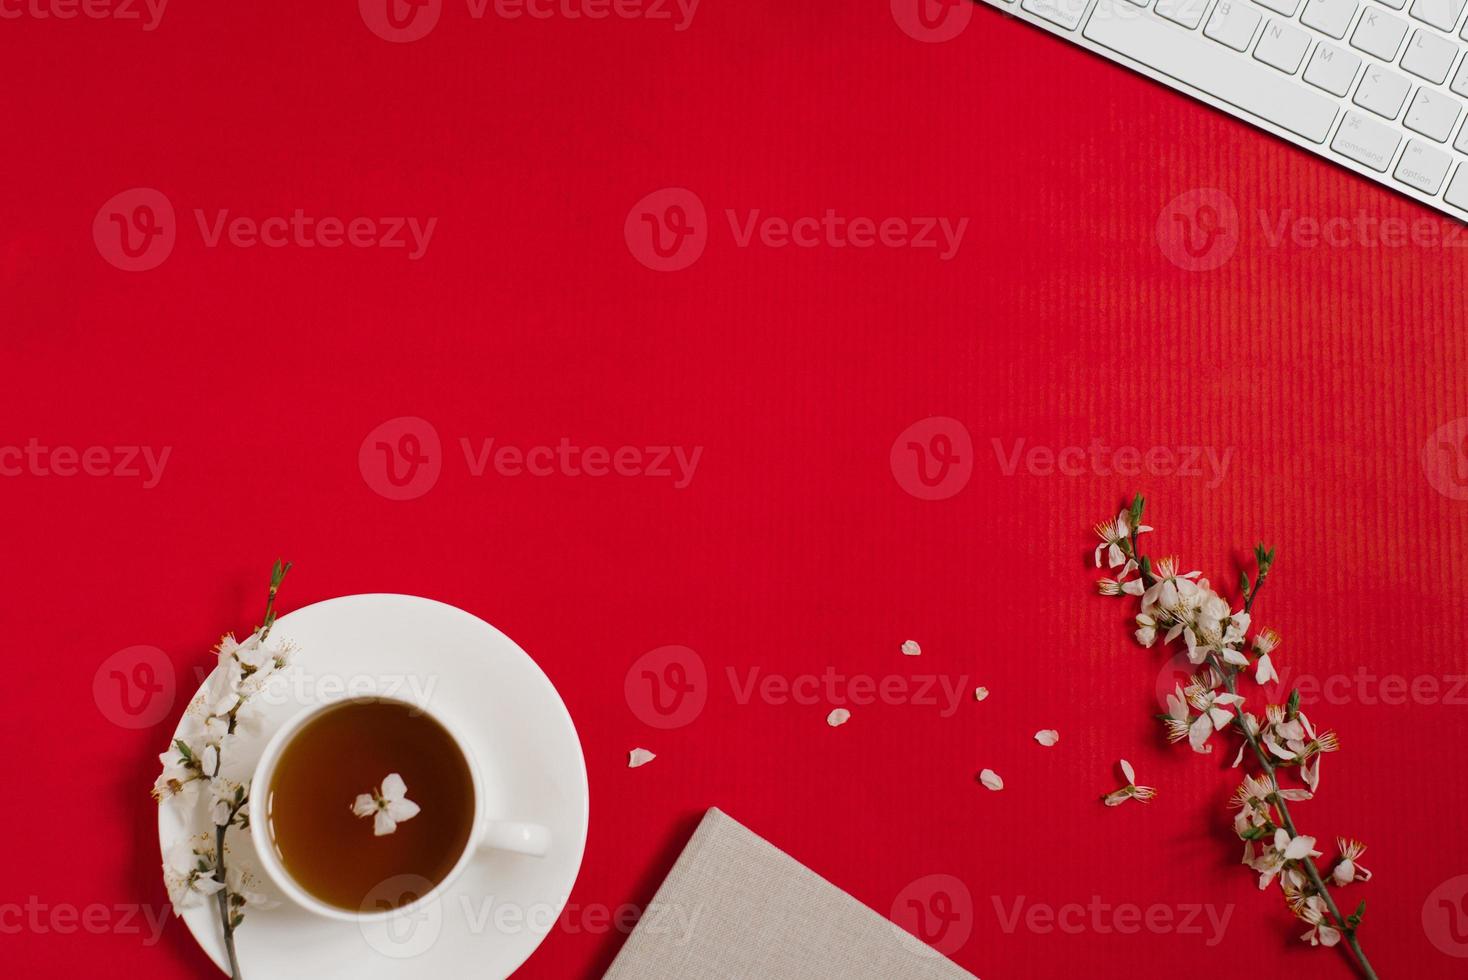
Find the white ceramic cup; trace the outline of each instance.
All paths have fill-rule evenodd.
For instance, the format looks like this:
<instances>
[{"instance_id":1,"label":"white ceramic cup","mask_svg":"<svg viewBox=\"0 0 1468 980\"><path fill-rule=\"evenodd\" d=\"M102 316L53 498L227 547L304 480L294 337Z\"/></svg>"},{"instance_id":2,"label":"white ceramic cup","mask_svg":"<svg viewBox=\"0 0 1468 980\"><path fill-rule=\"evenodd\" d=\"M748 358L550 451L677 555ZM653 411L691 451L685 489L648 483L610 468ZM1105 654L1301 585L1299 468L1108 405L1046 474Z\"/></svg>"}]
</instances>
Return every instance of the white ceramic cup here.
<instances>
[{"instance_id":1,"label":"white ceramic cup","mask_svg":"<svg viewBox=\"0 0 1468 980\"><path fill-rule=\"evenodd\" d=\"M307 910L332 919L357 922L404 915L439 897L461 875L480 849L509 851L541 858L551 849L551 833L546 827L533 823L491 818L485 812L482 781L468 743L458 727L440 713L414 701L398 696L374 696L367 698L344 697L306 709L282 726L269 741L258 763L252 781L253 790L263 795L252 805L251 834L260 862L269 878L292 902ZM474 809L473 833L452 870L436 886L410 903L390 908L355 911L335 907L312 896L294 880L280 859L271 835L269 786L283 751L305 725L333 707L359 700L400 703L433 719L447 731L465 758L471 777Z\"/></svg>"}]
</instances>

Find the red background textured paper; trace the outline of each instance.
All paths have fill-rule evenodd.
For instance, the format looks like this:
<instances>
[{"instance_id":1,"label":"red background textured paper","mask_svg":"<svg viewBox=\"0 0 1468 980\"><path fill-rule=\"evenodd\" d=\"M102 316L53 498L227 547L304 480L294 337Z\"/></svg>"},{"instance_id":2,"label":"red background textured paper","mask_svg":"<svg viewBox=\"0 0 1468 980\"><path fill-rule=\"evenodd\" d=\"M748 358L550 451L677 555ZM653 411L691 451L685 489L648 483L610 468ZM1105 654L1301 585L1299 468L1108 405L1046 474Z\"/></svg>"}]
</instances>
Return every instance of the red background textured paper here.
<instances>
[{"instance_id":1,"label":"red background textured paper","mask_svg":"<svg viewBox=\"0 0 1468 980\"><path fill-rule=\"evenodd\" d=\"M164 903L148 784L183 697L151 728L128 730L92 681L120 650L159 647L184 688L221 631L253 626L269 561L293 559L283 608L354 592L398 591L440 598L492 621L529 650L562 691L586 746L594 819L571 910L517 978L599 977L623 939L597 912L647 903L705 807L716 805L886 915L939 874L954 877L952 958L982 977L1158 975L1226 967L1265 977L1350 975L1341 955L1307 948L1276 893L1259 894L1227 827L1228 750L1205 759L1164 744L1152 716L1162 655L1133 645L1124 606L1093 594L1089 527L1138 489L1152 500L1150 545L1227 584L1260 538L1281 555L1257 618L1284 634L1281 667L1328 684L1311 716L1341 734L1317 800L1296 807L1305 832L1368 841L1365 942L1383 977L1461 976L1468 909L1446 918L1468 888L1462 763L1468 550L1465 262L1442 218L984 7L946 42L911 36L888 5L702 1L690 23L633 17L474 17L453 1L422 40L391 44L370 32L356 4L169 5L155 31L121 20L39 18L6 0L0 35L5 179L0 237L0 444L168 449L161 479L57 474L27 462L0 479L5 507L5 803L0 808L0 956L13 976L208 976L213 968L177 922L153 945L108 912L96 928L68 927L67 910ZM193 217L292 215L438 218L428 249L208 246ZM472 475L460 444L702 447L694 478ZM741 247L731 225L760 216L969 219L956 255L915 247ZM763 676L936 677L994 692L984 704L891 697L828 729L829 697L805 703L738 694L753 668ZM705 707L680 728L656 729L639 717L623 683L640 656L664 645L688 646L706 667ZM92 225L108 200L135 187L159 191L177 213L173 254L151 271L121 271ZM441 439L438 482L414 500L389 500L358 451L376 427L405 415L425 419ZM681 272L657 272L639 261L634 204L663 188L688 188L706 208L706 251ZM945 500L921 500L893 442L915 422L955 418L971 438L969 481ZM1221 943L1207 924L1125 933L1088 911L1077 929L1004 927L1013 911L1076 904L1232 908ZM1212 272L1181 268L1168 203L1201 188L1237 209L1237 250ZM1054 473L1023 447L1207 447L1230 461L1224 472L1116 475L1114 453ZM1363 231L1311 246L1300 221L1357 223L1360 214L1444 232L1403 245ZM1122 756L1160 793L1150 806L1101 807ZM625 767L634 745L659 753L649 767ZM976 783L985 766L1005 777L1000 794ZM1046 750L1031 735L1053 726L1061 742Z\"/></svg>"}]
</instances>

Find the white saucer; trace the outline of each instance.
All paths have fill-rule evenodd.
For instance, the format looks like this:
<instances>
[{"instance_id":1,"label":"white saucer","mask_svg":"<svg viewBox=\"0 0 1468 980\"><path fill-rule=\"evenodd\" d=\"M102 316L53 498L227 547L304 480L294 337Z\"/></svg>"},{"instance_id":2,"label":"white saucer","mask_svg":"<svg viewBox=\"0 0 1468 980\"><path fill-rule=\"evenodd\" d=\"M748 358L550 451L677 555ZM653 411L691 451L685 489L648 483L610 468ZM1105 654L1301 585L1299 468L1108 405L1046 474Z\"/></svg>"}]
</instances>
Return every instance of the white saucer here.
<instances>
[{"instance_id":1,"label":"white saucer","mask_svg":"<svg viewBox=\"0 0 1468 980\"><path fill-rule=\"evenodd\" d=\"M409 917L364 926L325 919L290 904L265 880L256 885L278 905L249 911L235 937L244 980L315 980L342 975L364 980L473 976L485 980L508 977L532 954L555 924L578 874L586 840L589 812L588 780L579 739L567 709L547 677L521 648L489 624L455 607L412 595L374 594L336 598L297 610L278 619L271 637L289 641L297 650L288 674L260 697L261 730L232 745L226 775L250 775L269 736L287 719L312 704L345 694L416 693L455 719L469 741L483 780L487 812L494 817L535 822L550 828L554 840L548 857L536 858L501 852L481 853L442 899ZM206 792L193 804L171 801L160 807L159 837L165 855L176 841L211 832ZM187 911L183 919L205 952L224 970L227 956L213 903ZM230 831L229 853L259 867L248 831ZM203 711L197 693L184 718Z\"/></svg>"}]
</instances>

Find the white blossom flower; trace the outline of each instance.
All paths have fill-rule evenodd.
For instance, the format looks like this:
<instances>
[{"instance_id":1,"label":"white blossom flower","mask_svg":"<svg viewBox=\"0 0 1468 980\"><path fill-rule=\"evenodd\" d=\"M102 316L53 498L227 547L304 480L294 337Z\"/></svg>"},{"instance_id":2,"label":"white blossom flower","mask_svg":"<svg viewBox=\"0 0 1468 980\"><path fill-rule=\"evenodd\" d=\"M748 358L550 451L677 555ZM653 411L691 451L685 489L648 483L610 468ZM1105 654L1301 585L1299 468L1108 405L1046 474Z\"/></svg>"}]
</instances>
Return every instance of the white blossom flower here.
<instances>
[{"instance_id":1,"label":"white blossom flower","mask_svg":"<svg viewBox=\"0 0 1468 980\"><path fill-rule=\"evenodd\" d=\"M1097 583L1100 594L1108 596L1118 596L1124 594L1136 596L1143 593L1143 585L1141 579L1135 579L1118 581L1104 576Z\"/></svg>"},{"instance_id":2,"label":"white blossom flower","mask_svg":"<svg viewBox=\"0 0 1468 980\"><path fill-rule=\"evenodd\" d=\"M1159 560L1153 574L1155 583L1142 594L1142 607L1145 612L1159 606L1165 612L1170 612L1184 605L1201 591L1196 580L1202 575L1198 570L1181 574L1177 573L1177 560L1174 556Z\"/></svg>"},{"instance_id":3,"label":"white blossom flower","mask_svg":"<svg viewBox=\"0 0 1468 980\"><path fill-rule=\"evenodd\" d=\"M1155 618L1145 612L1136 616L1137 629L1134 634L1135 638L1140 645L1147 648L1152 647L1156 639L1158 622Z\"/></svg>"},{"instance_id":4,"label":"white blossom flower","mask_svg":"<svg viewBox=\"0 0 1468 980\"><path fill-rule=\"evenodd\" d=\"M1189 737L1192 716L1189 710L1187 696L1181 684L1177 684L1173 693L1166 696L1166 701L1168 716L1165 722L1167 729L1169 742L1176 743Z\"/></svg>"},{"instance_id":5,"label":"white blossom flower","mask_svg":"<svg viewBox=\"0 0 1468 980\"><path fill-rule=\"evenodd\" d=\"M1360 841L1337 837L1337 844L1342 856L1332 872L1332 878L1337 885L1343 886L1356 880L1369 881L1372 875L1370 871L1355 862L1367 848Z\"/></svg>"},{"instance_id":6,"label":"white blossom flower","mask_svg":"<svg viewBox=\"0 0 1468 980\"><path fill-rule=\"evenodd\" d=\"M215 879L214 853L204 845L179 840L168 852L163 868L166 887L176 915L182 915L184 911L201 905L225 887L223 883Z\"/></svg>"},{"instance_id":7,"label":"white blossom flower","mask_svg":"<svg viewBox=\"0 0 1468 980\"><path fill-rule=\"evenodd\" d=\"M1246 775L1244 780L1231 797L1229 806L1241 809L1234 822L1235 832L1243 836L1253 828L1270 828L1274 822L1273 806L1277 798L1289 801L1302 801L1312 799L1310 791L1297 789L1280 789L1271 777Z\"/></svg>"},{"instance_id":8,"label":"white blossom flower","mask_svg":"<svg viewBox=\"0 0 1468 980\"><path fill-rule=\"evenodd\" d=\"M374 836L382 836L394 833L399 823L409 820L420 813L419 806L406 798L406 785L399 774L393 772L384 779L380 789L372 794L363 794L358 796L352 806L353 813L359 817L374 816Z\"/></svg>"},{"instance_id":9,"label":"white blossom flower","mask_svg":"<svg viewBox=\"0 0 1468 980\"><path fill-rule=\"evenodd\" d=\"M1189 730L1189 742L1192 749L1199 754L1211 753L1212 747L1208 742L1214 731L1222 731L1235 717L1228 707L1244 704L1244 699L1236 694L1204 689L1193 689L1188 699L1191 706L1201 713L1193 721Z\"/></svg>"},{"instance_id":10,"label":"white blossom flower","mask_svg":"<svg viewBox=\"0 0 1468 980\"><path fill-rule=\"evenodd\" d=\"M229 826L234 820L245 799L245 791L242 785L232 780L221 778L215 778L210 782L211 802L211 816L215 827Z\"/></svg>"},{"instance_id":11,"label":"white blossom flower","mask_svg":"<svg viewBox=\"0 0 1468 980\"><path fill-rule=\"evenodd\" d=\"M226 875L233 915L237 925L245 908L270 908L275 904L263 892L259 891L259 881L255 873L242 863L238 858L233 858L227 868Z\"/></svg>"},{"instance_id":12,"label":"white blossom flower","mask_svg":"<svg viewBox=\"0 0 1468 980\"><path fill-rule=\"evenodd\" d=\"M1095 563L1098 569L1101 565L1103 552L1107 555L1108 567L1115 568L1124 564L1128 558L1122 546L1122 542L1129 542L1132 532L1129 512L1123 509L1114 520L1096 525L1095 530L1102 542L1095 548ZM1138 534L1152 531L1152 527L1141 525L1136 528Z\"/></svg>"},{"instance_id":13,"label":"white blossom flower","mask_svg":"<svg viewBox=\"0 0 1468 980\"><path fill-rule=\"evenodd\" d=\"M1106 806L1117 806L1129 799L1134 798L1141 802L1147 802L1156 796L1156 790L1151 787L1136 785L1136 779L1133 767L1126 759L1120 759L1119 764L1122 773L1126 780L1126 785L1108 794L1102 798Z\"/></svg>"},{"instance_id":14,"label":"white blossom flower","mask_svg":"<svg viewBox=\"0 0 1468 980\"><path fill-rule=\"evenodd\" d=\"M1314 851L1315 838L1308 836L1297 836L1292 838L1284 828L1277 828L1272 841L1256 854L1252 840L1246 843L1243 863L1260 873L1259 888L1265 889L1285 867L1286 863L1321 856L1321 852Z\"/></svg>"},{"instance_id":15,"label":"white blossom flower","mask_svg":"<svg viewBox=\"0 0 1468 980\"><path fill-rule=\"evenodd\" d=\"M220 744L218 740L211 740L207 732L183 738L176 738L168 750L158 756L163 769L155 781L152 793L159 802L177 796L192 797L203 784L217 775L220 763Z\"/></svg>"},{"instance_id":16,"label":"white blossom flower","mask_svg":"<svg viewBox=\"0 0 1468 980\"><path fill-rule=\"evenodd\" d=\"M1300 904L1297 913L1299 917L1311 924L1312 928L1300 937L1313 945L1318 945L1329 947L1336 945L1341 939L1341 932L1328 922L1326 905L1320 895L1311 895Z\"/></svg>"},{"instance_id":17,"label":"white blossom flower","mask_svg":"<svg viewBox=\"0 0 1468 980\"><path fill-rule=\"evenodd\" d=\"M1259 733L1259 724L1257 719L1251 712L1241 711L1239 717L1241 726L1247 735L1257 737ZM1249 746L1249 741L1246 736L1240 743L1236 756L1232 764L1232 768L1239 767Z\"/></svg>"}]
</instances>

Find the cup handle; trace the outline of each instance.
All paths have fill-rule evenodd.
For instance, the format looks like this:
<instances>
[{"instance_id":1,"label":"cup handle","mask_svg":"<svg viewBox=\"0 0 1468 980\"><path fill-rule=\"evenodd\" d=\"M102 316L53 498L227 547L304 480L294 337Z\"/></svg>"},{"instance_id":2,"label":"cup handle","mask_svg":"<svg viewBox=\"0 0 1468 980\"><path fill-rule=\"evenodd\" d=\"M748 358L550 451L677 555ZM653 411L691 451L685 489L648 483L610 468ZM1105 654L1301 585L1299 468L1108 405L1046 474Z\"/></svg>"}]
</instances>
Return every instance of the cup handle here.
<instances>
[{"instance_id":1,"label":"cup handle","mask_svg":"<svg viewBox=\"0 0 1468 980\"><path fill-rule=\"evenodd\" d=\"M537 857L544 857L550 849L552 838L550 830L538 824L504 820L494 820L488 822L481 832L477 846L481 849L491 849L509 851Z\"/></svg>"}]
</instances>

